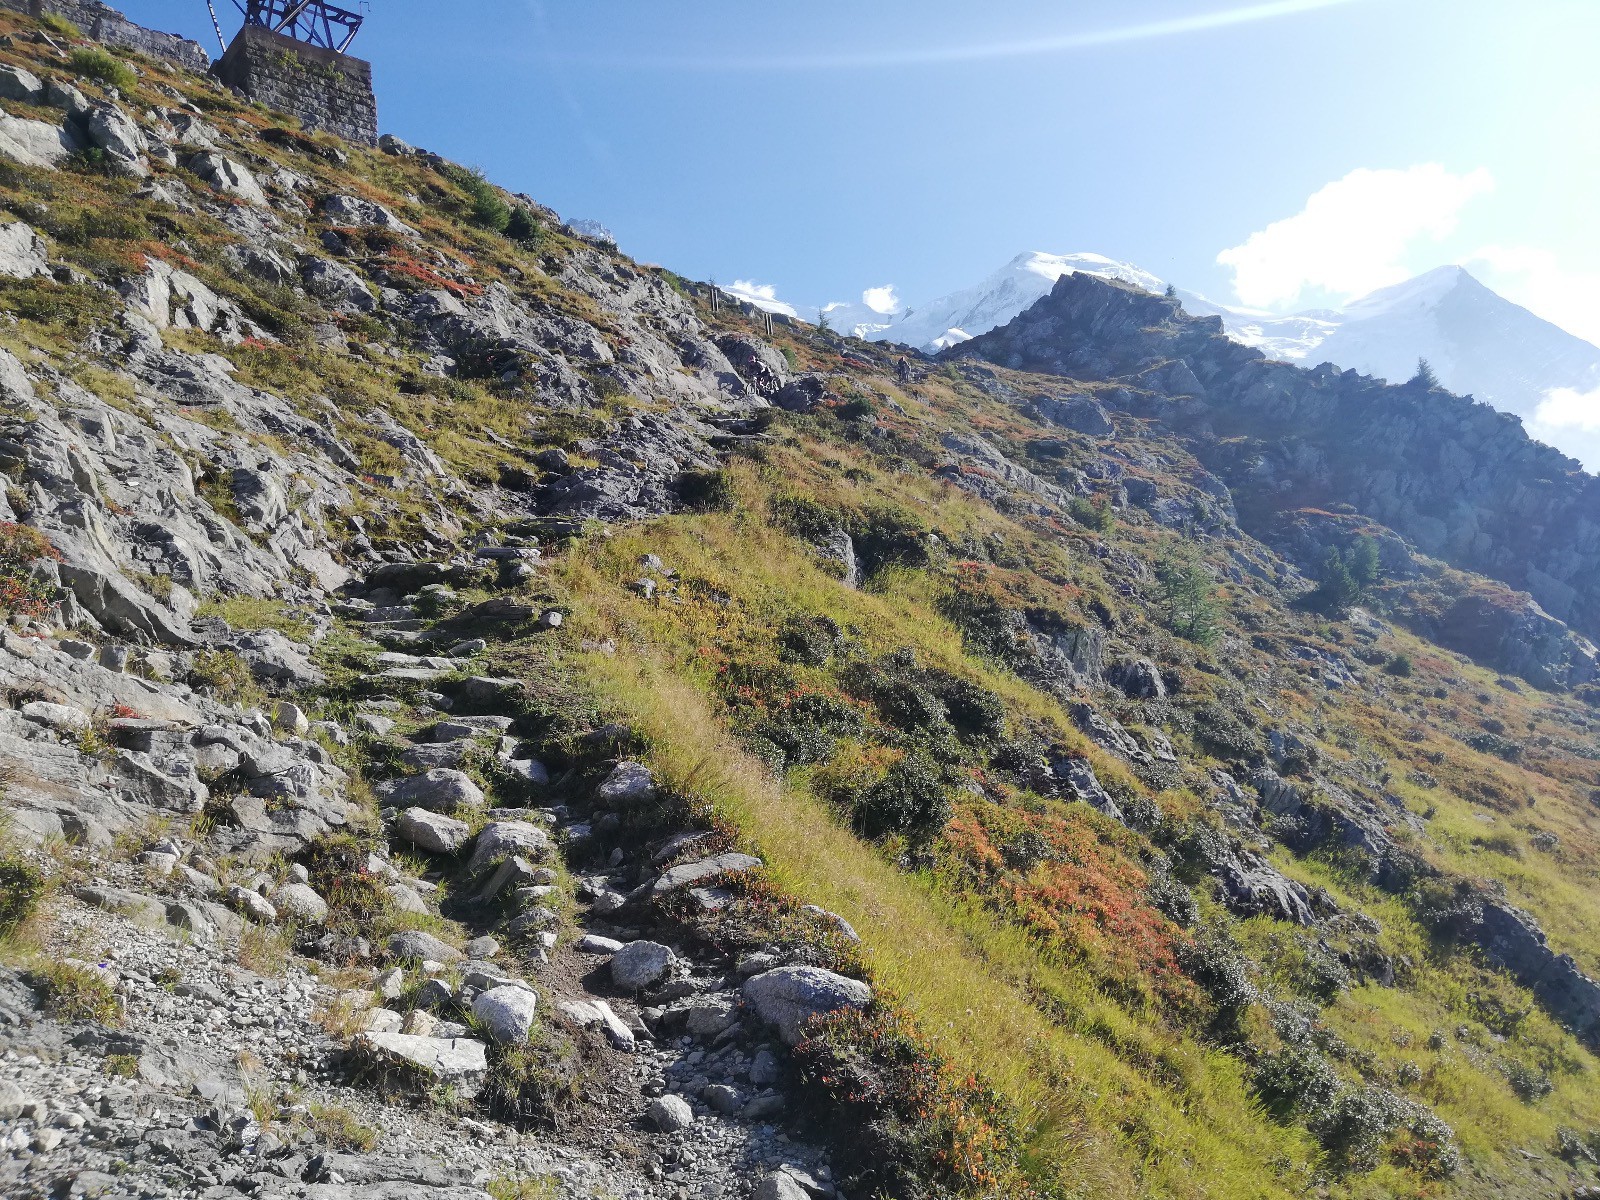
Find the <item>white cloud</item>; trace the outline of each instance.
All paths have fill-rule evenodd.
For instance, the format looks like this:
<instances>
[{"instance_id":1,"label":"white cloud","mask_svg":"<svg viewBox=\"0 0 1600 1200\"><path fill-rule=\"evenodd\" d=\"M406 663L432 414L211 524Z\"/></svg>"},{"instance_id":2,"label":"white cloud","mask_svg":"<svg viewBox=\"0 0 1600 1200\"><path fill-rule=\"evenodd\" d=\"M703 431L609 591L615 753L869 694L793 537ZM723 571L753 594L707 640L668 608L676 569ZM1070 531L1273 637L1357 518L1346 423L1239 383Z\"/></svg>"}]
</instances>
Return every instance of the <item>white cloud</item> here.
<instances>
[{"instance_id":1,"label":"white cloud","mask_svg":"<svg viewBox=\"0 0 1600 1200\"><path fill-rule=\"evenodd\" d=\"M763 284L748 280L735 280L733 284L723 289L731 295L766 311L794 318L798 315L794 307L778 299L776 285Z\"/></svg>"},{"instance_id":2,"label":"white cloud","mask_svg":"<svg viewBox=\"0 0 1600 1200\"><path fill-rule=\"evenodd\" d=\"M1600 433L1600 386L1586 392L1573 388L1557 388L1547 392L1531 418L1532 423L1556 429L1570 429L1588 433Z\"/></svg>"},{"instance_id":3,"label":"white cloud","mask_svg":"<svg viewBox=\"0 0 1600 1200\"><path fill-rule=\"evenodd\" d=\"M1412 273L1402 262L1411 244L1422 238L1440 240L1455 230L1461 209L1474 197L1493 188L1493 176L1483 167L1459 176L1434 163L1403 169L1358 169L1313 193L1300 213L1273 223L1217 256L1218 263L1234 270L1234 289L1242 303L1257 307L1289 306L1308 289L1319 289L1352 299L1404 280Z\"/></svg>"},{"instance_id":4,"label":"white cloud","mask_svg":"<svg viewBox=\"0 0 1600 1200\"><path fill-rule=\"evenodd\" d=\"M895 314L901 309L901 303L894 284L865 289L862 294L862 303L873 312L886 316Z\"/></svg>"},{"instance_id":5,"label":"white cloud","mask_svg":"<svg viewBox=\"0 0 1600 1200\"><path fill-rule=\"evenodd\" d=\"M1493 289L1580 338L1600 344L1600 273L1569 269L1554 252L1533 247L1490 245L1478 250L1467 263Z\"/></svg>"},{"instance_id":6,"label":"white cloud","mask_svg":"<svg viewBox=\"0 0 1600 1200\"><path fill-rule=\"evenodd\" d=\"M1555 447L1576 458L1591 472L1600 471L1600 385L1588 391L1572 388L1558 388L1547 392L1535 411L1525 422L1525 427L1530 436Z\"/></svg>"}]
</instances>

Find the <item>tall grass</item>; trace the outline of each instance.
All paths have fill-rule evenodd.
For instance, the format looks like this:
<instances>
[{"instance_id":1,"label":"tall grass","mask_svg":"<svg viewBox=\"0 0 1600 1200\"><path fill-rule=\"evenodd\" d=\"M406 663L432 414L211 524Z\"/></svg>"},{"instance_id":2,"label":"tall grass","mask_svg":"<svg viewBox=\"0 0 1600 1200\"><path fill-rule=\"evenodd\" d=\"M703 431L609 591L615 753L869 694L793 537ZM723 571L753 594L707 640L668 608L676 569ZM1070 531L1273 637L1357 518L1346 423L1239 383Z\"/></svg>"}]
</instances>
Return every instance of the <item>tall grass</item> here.
<instances>
[{"instance_id":1,"label":"tall grass","mask_svg":"<svg viewBox=\"0 0 1600 1200\"><path fill-rule=\"evenodd\" d=\"M828 807L797 784L775 781L724 729L693 665L699 639L719 637L718 622L763 621L770 610L826 612L886 645L914 644L932 660L972 673L955 630L933 619L910 579L875 594L845 590L760 520L720 514L658 523L642 534L622 534L594 557L573 556L562 570L584 633L617 639L617 654L584 656L580 666L605 703L627 718L652 746L652 765L671 786L706 800L743 832L781 886L844 916L864 936L875 983L910 1009L950 1062L988 1078L1024 1115L1030 1170L1058 1195L1264 1198L1297 1194L1307 1183L1317 1152L1302 1132L1274 1124L1257 1110L1236 1059L1124 1010L1081 973L1054 962L1023 932L968 898L945 894L928 875L903 873L839 825ZM684 575L702 577L732 593L749 617L643 606L624 586L645 548L661 554ZM1047 713L1055 703L1005 674L984 672L983 681L1019 707Z\"/></svg>"}]
</instances>

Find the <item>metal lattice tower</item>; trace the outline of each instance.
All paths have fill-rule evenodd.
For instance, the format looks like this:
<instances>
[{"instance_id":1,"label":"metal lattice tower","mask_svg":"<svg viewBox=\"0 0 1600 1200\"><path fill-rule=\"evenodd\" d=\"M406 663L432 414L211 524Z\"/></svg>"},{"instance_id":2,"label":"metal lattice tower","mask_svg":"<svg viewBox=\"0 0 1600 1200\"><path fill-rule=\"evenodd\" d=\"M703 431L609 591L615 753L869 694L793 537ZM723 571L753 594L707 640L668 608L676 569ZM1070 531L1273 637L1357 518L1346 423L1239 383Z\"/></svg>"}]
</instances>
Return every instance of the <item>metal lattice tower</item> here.
<instances>
[{"instance_id":1,"label":"metal lattice tower","mask_svg":"<svg viewBox=\"0 0 1600 1200\"><path fill-rule=\"evenodd\" d=\"M362 13L338 7L323 0L233 0L244 16L246 24L259 26L314 46L322 47L343 54L354 39L364 20Z\"/></svg>"}]
</instances>

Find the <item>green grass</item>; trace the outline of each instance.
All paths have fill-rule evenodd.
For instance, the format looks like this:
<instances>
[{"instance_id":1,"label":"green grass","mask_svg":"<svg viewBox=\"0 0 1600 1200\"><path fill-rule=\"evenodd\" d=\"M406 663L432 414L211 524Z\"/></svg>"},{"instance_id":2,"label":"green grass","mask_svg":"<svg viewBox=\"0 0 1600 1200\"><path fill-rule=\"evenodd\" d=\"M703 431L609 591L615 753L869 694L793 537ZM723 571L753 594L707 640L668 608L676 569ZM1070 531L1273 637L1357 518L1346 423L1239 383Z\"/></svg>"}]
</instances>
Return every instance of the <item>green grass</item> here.
<instances>
[{"instance_id":1,"label":"green grass","mask_svg":"<svg viewBox=\"0 0 1600 1200\"><path fill-rule=\"evenodd\" d=\"M69 68L78 75L118 89L124 92L132 90L136 83L136 77L132 68L120 59L104 50L96 48L81 48L72 52L69 61Z\"/></svg>"},{"instance_id":2,"label":"green grass","mask_svg":"<svg viewBox=\"0 0 1600 1200\"><path fill-rule=\"evenodd\" d=\"M310 622L295 613L283 600L242 596L208 598L198 609L197 616L221 618L234 630L249 631L271 629L282 633L293 640L304 641L310 636L312 629Z\"/></svg>"},{"instance_id":3,"label":"green grass","mask_svg":"<svg viewBox=\"0 0 1600 1200\"><path fill-rule=\"evenodd\" d=\"M114 989L104 972L95 968L66 961L49 960L41 957L34 963L31 973L42 992L47 1010L58 1019L71 1022L90 1021L106 1024L118 1024L119 1010Z\"/></svg>"}]
</instances>

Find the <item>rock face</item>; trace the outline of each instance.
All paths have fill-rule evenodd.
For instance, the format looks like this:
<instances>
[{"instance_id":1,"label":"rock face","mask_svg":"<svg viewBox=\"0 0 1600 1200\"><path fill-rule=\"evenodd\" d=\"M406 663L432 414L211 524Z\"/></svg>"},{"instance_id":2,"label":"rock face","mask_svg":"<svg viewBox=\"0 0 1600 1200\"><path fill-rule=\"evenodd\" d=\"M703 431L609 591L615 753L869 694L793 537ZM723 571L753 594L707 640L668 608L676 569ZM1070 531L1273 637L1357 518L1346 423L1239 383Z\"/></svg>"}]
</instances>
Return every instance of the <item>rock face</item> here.
<instances>
[{"instance_id":1,"label":"rock face","mask_svg":"<svg viewBox=\"0 0 1600 1200\"><path fill-rule=\"evenodd\" d=\"M1347 504L1404 536L1424 553L1529 592L1546 613L1589 636L1600 636L1600 481L1554 450L1529 440L1513 417L1438 390L1392 385L1325 365L1309 370L1275 362L1225 337L1219 317L1187 317L1178 301L1080 273L1062 277L1048 296L1009 324L947 351L946 357L983 359L1007 367L1087 380L1120 381L1130 386L1127 404L1185 434L1199 459L1229 486L1245 528L1266 535L1280 511Z\"/></svg>"},{"instance_id":2,"label":"rock face","mask_svg":"<svg viewBox=\"0 0 1600 1200\"><path fill-rule=\"evenodd\" d=\"M98 0L0 0L0 7L26 13L33 9L59 16L75 25L86 36L111 47L128 47L154 57L166 59L194 72L205 72L210 60L203 48L194 41L141 26Z\"/></svg>"},{"instance_id":3,"label":"rock face","mask_svg":"<svg viewBox=\"0 0 1600 1200\"><path fill-rule=\"evenodd\" d=\"M1584 974L1570 955L1558 954L1548 946L1545 935L1529 914L1502 902L1490 901L1483 905L1481 922L1476 926L1476 940L1492 963L1504 968L1535 993L1553 1015L1570 1028L1592 1048L1600 1050L1600 983Z\"/></svg>"},{"instance_id":4,"label":"rock face","mask_svg":"<svg viewBox=\"0 0 1600 1200\"><path fill-rule=\"evenodd\" d=\"M872 989L866 984L821 968L805 966L780 968L753 976L744 983L742 992L745 1003L763 1020L777 1028L781 1038L787 1045L795 1045L804 1037L803 1026L810 1018L849 1008L863 1008L872 1001Z\"/></svg>"}]
</instances>

